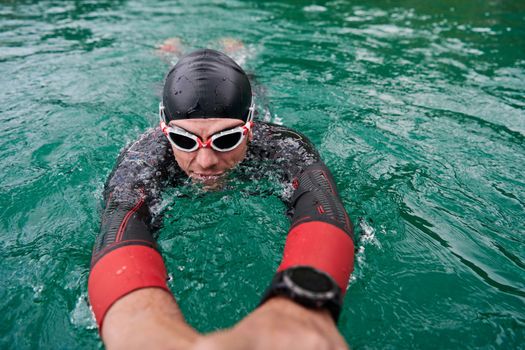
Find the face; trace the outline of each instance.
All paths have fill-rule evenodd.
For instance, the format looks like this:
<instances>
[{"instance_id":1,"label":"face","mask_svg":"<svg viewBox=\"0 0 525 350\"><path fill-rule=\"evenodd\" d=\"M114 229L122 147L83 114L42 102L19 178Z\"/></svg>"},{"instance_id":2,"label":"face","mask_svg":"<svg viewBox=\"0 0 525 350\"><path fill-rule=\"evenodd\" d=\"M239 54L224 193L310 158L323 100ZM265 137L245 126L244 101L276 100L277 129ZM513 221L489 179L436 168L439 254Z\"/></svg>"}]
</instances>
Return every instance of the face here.
<instances>
[{"instance_id":1,"label":"face","mask_svg":"<svg viewBox=\"0 0 525 350\"><path fill-rule=\"evenodd\" d=\"M252 136L251 131L240 145L231 151L223 152L216 151L209 147L204 148L200 148L192 152L185 152L172 147L175 158L180 168L194 181L210 186L217 183L227 172L244 159L247 149L248 140L251 140ZM174 120L169 123L170 126L175 126L183 129L199 137L205 142L213 135L221 131L244 125L244 121L238 119L220 118L211 118L209 119L194 119Z\"/></svg>"}]
</instances>

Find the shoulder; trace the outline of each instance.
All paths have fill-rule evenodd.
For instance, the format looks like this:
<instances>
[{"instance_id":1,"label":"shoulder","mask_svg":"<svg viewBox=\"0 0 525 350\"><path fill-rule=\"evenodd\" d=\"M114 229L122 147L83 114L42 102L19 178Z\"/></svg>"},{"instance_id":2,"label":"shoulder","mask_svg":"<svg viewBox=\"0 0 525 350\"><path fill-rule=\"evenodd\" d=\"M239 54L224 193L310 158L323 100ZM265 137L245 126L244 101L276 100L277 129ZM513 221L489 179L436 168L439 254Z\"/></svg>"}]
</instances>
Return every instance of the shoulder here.
<instances>
[{"instance_id":1,"label":"shoulder","mask_svg":"<svg viewBox=\"0 0 525 350\"><path fill-rule=\"evenodd\" d=\"M284 126L270 123L259 122L254 129L254 135L252 144L253 150L264 150L268 157L277 160L285 162L290 161L294 162L299 161L310 164L320 160L319 154L314 146L306 136L300 132Z\"/></svg>"},{"instance_id":2,"label":"shoulder","mask_svg":"<svg viewBox=\"0 0 525 350\"><path fill-rule=\"evenodd\" d=\"M131 161L140 159L146 161L154 166L156 161L161 160L170 154L170 150L168 142L158 127L146 131L135 141L127 145L121 152L118 159L117 164L128 161Z\"/></svg>"},{"instance_id":3,"label":"shoulder","mask_svg":"<svg viewBox=\"0 0 525 350\"><path fill-rule=\"evenodd\" d=\"M121 151L116 164L107 181L105 188L105 194L112 192L116 189L127 191L131 191L138 187L144 187L146 190L153 186L157 185L158 181L164 178L175 177L178 169L175 163L171 148L159 128L155 128L148 130L138 137L138 139L128 145Z\"/></svg>"},{"instance_id":4,"label":"shoulder","mask_svg":"<svg viewBox=\"0 0 525 350\"><path fill-rule=\"evenodd\" d=\"M253 140L249 149L248 159L253 160L257 163L264 163L267 173L275 173L285 183L291 183L292 179L304 170L303 169L312 164L320 161L320 157L318 152L308 138L302 133L284 126L262 122L257 122L254 128Z\"/></svg>"},{"instance_id":5,"label":"shoulder","mask_svg":"<svg viewBox=\"0 0 525 350\"><path fill-rule=\"evenodd\" d=\"M319 159L319 154L308 138L300 132L284 126L263 122L258 122L254 128L254 134L252 146L256 149L266 150L270 156L277 158L290 157L301 157L306 160L309 158L316 161Z\"/></svg>"}]
</instances>

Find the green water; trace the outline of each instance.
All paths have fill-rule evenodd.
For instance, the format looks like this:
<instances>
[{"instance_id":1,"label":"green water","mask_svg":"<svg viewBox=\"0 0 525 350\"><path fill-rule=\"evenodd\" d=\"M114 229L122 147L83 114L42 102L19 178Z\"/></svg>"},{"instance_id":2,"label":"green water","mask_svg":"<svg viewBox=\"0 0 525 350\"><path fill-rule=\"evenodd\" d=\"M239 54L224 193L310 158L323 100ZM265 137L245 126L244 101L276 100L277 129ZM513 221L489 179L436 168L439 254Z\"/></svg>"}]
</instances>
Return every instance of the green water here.
<instances>
[{"instance_id":1,"label":"green water","mask_svg":"<svg viewBox=\"0 0 525 350\"><path fill-rule=\"evenodd\" d=\"M354 349L416 348L489 349L525 348L525 16L524 1L303 1L5 1L0 1L0 301L0 349L69 349L102 347L87 302L87 281L92 244L98 231L103 185L121 148L157 122L156 111L163 77L174 57L159 56L154 49L167 38L180 37L187 50L206 46L220 49L223 38L233 38L245 44L233 56L255 76L272 112L272 119L303 132L314 142L336 179L345 206L356 225L358 239L355 270L338 328ZM190 323L202 332L230 326L253 310L279 262L288 225L281 202L274 195L249 196L253 189L273 184L237 184L238 189L197 196L180 196L189 189L169 189L164 196L165 220L158 240L172 278L170 285Z\"/></svg>"}]
</instances>

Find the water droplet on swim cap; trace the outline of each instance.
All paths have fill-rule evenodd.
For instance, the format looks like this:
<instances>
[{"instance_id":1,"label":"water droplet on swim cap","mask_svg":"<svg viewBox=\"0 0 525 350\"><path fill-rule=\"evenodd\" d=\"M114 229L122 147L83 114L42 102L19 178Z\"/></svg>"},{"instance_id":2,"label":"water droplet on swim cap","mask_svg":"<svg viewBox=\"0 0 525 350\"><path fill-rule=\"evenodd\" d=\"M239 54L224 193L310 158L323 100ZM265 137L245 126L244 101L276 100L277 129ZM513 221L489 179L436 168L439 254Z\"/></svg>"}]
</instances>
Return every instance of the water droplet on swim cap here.
<instances>
[{"instance_id":1,"label":"water droplet on swim cap","mask_svg":"<svg viewBox=\"0 0 525 350\"><path fill-rule=\"evenodd\" d=\"M163 102L165 109L166 121L177 119L204 118L230 118L247 120L252 96L251 85L245 72L228 56L220 52L209 49L201 49L182 57L167 75L163 91Z\"/></svg>"}]
</instances>

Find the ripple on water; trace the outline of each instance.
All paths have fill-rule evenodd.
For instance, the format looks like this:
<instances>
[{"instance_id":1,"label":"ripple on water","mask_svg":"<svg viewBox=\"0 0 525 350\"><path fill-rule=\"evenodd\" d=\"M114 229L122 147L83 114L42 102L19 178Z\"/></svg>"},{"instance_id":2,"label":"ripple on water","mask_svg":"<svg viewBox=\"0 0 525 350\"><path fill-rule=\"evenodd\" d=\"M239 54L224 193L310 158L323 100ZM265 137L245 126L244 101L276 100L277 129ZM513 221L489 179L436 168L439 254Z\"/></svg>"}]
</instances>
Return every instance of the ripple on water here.
<instances>
[{"instance_id":1,"label":"ripple on water","mask_svg":"<svg viewBox=\"0 0 525 350\"><path fill-rule=\"evenodd\" d=\"M303 131L316 145L335 177L344 204L357 226L356 269L338 327L354 348L436 348L522 348L525 337L523 273L525 269L524 237L525 189L524 109L525 77L523 6L519 1L466 2L358 3L338 0L319 4L283 2L199 1L155 2L103 1L31 1L2 3L0 29L0 157L2 257L0 300L2 311L0 348L91 348L102 347L86 299L86 284L92 243L98 229L103 184L114 163L119 149L157 121L158 88L169 65L153 53L156 45L177 35L188 50L194 47L230 47L234 59L254 74L254 84L262 86L272 111L263 117ZM252 196L262 183L205 197L194 193L167 194L158 209L166 213L158 240L173 277L169 282L191 324L204 332L231 325L253 309L279 263L288 224L282 203L274 196Z\"/></svg>"}]
</instances>

